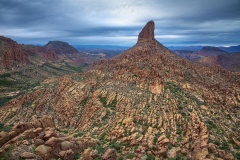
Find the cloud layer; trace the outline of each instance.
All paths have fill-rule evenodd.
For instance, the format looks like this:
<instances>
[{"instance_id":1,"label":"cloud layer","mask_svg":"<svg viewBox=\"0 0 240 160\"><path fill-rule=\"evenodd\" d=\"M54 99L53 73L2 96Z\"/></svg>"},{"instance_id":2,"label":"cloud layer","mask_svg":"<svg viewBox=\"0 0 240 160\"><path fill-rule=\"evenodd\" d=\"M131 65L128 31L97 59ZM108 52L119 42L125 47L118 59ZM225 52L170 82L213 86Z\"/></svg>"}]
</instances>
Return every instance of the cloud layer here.
<instances>
[{"instance_id":1,"label":"cloud layer","mask_svg":"<svg viewBox=\"0 0 240 160\"><path fill-rule=\"evenodd\" d=\"M235 45L240 44L240 12L239 8L240 4L239 0L154 0L123 0L119 1L99 0L30 0L0 0L0 34L12 38L20 43L45 44L50 40L62 40L74 44L132 45L136 42L138 33L148 20L155 20L156 37L160 42L168 46L181 45L213 45L217 46L224 45Z\"/></svg>"}]
</instances>

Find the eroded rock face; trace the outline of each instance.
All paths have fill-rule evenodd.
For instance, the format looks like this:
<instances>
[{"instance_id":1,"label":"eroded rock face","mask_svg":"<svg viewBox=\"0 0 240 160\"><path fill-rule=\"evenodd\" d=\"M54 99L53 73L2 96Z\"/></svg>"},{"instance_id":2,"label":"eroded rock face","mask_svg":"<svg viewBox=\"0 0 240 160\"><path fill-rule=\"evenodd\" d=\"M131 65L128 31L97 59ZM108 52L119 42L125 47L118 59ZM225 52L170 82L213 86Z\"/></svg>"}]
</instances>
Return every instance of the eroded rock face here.
<instances>
[{"instance_id":1,"label":"eroded rock face","mask_svg":"<svg viewBox=\"0 0 240 160\"><path fill-rule=\"evenodd\" d=\"M142 30L139 34L138 37L138 42L142 42L147 41L155 40L154 36L154 32L155 26L153 21L149 21Z\"/></svg>"}]
</instances>

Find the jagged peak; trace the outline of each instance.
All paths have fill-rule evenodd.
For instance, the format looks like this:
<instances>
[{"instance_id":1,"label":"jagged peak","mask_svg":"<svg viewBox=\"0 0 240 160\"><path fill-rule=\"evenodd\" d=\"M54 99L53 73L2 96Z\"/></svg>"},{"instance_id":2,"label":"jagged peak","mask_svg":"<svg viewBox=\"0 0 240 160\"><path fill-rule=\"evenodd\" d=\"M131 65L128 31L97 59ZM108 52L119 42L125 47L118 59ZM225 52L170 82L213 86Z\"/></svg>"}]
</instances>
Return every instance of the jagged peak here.
<instances>
[{"instance_id":1,"label":"jagged peak","mask_svg":"<svg viewBox=\"0 0 240 160\"><path fill-rule=\"evenodd\" d=\"M150 20L152 21L150 21L147 23L139 34L138 37L138 42L142 42L155 40L154 36L154 32L155 26L154 21Z\"/></svg>"}]
</instances>

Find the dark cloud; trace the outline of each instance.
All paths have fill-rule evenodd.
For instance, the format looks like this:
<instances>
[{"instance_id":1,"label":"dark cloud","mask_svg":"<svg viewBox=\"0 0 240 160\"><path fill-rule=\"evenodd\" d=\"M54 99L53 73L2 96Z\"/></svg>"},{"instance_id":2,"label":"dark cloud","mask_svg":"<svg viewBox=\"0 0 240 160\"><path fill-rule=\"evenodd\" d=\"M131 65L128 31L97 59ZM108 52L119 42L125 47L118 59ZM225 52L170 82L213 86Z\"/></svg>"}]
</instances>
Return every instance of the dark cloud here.
<instances>
[{"instance_id":1,"label":"dark cloud","mask_svg":"<svg viewBox=\"0 0 240 160\"><path fill-rule=\"evenodd\" d=\"M154 20L156 24L156 36L159 41L166 45L233 45L240 44L240 12L239 8L240 4L239 0L155 0L125 0L119 1L97 0L30 0L0 0L0 34L14 39L21 43L36 43L44 44L51 40L62 40L74 44L112 44L133 45L136 41L138 34L147 21Z\"/></svg>"}]
</instances>

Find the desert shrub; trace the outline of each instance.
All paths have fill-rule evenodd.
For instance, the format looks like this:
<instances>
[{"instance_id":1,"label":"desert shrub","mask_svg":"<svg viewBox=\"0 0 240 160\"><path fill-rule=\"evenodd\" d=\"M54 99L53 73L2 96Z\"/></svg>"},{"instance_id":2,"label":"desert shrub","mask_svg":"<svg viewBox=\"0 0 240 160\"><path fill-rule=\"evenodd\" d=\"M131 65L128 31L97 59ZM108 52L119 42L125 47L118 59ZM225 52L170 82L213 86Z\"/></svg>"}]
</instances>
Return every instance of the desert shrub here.
<instances>
[{"instance_id":1,"label":"desert shrub","mask_svg":"<svg viewBox=\"0 0 240 160\"><path fill-rule=\"evenodd\" d=\"M128 153L126 156L127 159L133 159L135 156L136 155L132 153Z\"/></svg>"}]
</instances>

